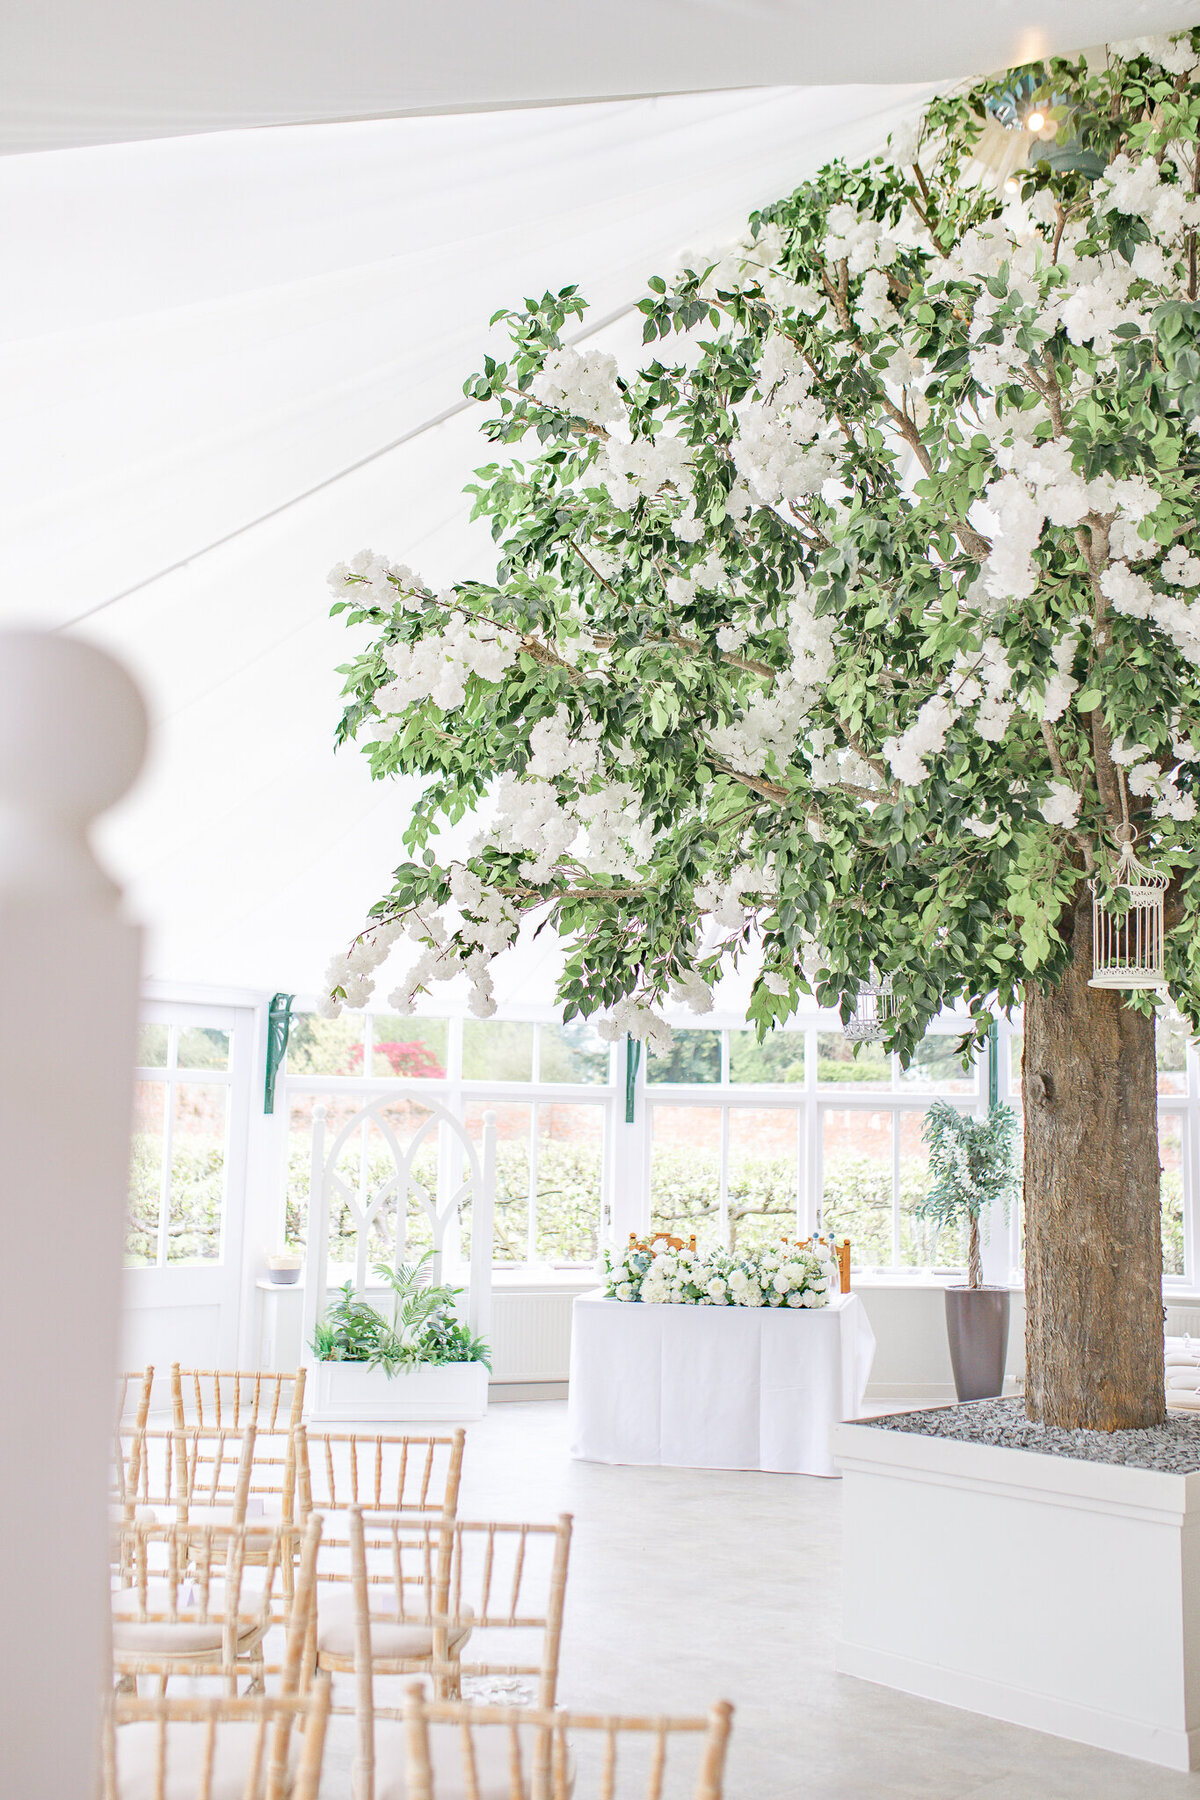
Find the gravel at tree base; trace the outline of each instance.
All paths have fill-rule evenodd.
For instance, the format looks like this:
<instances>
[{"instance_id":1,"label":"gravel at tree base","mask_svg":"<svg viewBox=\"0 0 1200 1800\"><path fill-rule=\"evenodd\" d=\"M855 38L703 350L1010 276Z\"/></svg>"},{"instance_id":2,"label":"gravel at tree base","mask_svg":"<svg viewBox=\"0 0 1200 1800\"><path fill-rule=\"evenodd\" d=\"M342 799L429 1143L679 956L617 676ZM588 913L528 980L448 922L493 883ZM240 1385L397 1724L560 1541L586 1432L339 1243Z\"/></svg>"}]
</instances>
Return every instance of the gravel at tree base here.
<instances>
[{"instance_id":1,"label":"gravel at tree base","mask_svg":"<svg viewBox=\"0 0 1200 1800\"><path fill-rule=\"evenodd\" d=\"M1169 1415L1166 1424L1147 1429L1104 1432L1047 1427L1027 1420L1020 1398L997 1398L913 1412L879 1416L859 1423L878 1428L1082 1460L1117 1464L1179 1474L1200 1472L1200 1415L1185 1414Z\"/></svg>"}]
</instances>

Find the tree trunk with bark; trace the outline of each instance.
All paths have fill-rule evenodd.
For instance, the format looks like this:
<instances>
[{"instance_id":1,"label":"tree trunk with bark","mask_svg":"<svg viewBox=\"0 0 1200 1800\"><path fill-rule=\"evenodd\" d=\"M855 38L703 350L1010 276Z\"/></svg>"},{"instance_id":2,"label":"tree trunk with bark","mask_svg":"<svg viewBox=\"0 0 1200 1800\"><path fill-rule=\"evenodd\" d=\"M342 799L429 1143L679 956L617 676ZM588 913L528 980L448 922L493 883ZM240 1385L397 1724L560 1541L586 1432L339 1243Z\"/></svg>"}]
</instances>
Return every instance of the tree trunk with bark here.
<instances>
[{"instance_id":1,"label":"tree trunk with bark","mask_svg":"<svg viewBox=\"0 0 1200 1800\"><path fill-rule=\"evenodd\" d=\"M1026 1409L1030 1419L1049 1425L1107 1431L1155 1426L1165 1420L1162 1270L1154 1022L1125 1006L1121 992L1092 989L1091 899L1085 887L1070 919L1074 956L1059 989L1025 987L1023 1058L1026 1327Z\"/></svg>"}]
</instances>

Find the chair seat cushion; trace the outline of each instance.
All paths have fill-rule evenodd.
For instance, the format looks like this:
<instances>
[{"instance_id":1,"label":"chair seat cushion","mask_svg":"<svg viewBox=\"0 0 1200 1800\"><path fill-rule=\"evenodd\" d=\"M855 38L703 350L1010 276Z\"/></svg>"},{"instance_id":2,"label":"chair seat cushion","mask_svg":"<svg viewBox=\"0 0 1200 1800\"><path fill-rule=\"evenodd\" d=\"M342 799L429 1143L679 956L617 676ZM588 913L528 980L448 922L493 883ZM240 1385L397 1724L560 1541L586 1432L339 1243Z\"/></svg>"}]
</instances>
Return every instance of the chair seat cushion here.
<instances>
[{"instance_id":1,"label":"chair seat cushion","mask_svg":"<svg viewBox=\"0 0 1200 1800\"><path fill-rule=\"evenodd\" d=\"M224 1628L220 1618L211 1618L222 1611L220 1591L210 1593L209 1618L189 1616L188 1606L178 1605L179 1618L141 1618L142 1607L139 1594L133 1589L117 1589L112 1596L114 1653L134 1656L187 1658L221 1652ZM262 1620L251 1598L243 1597L237 1644L239 1654L248 1653L261 1633ZM145 1612L164 1615L172 1610L172 1588L167 1584L149 1583L146 1592Z\"/></svg>"},{"instance_id":2,"label":"chair seat cushion","mask_svg":"<svg viewBox=\"0 0 1200 1800\"><path fill-rule=\"evenodd\" d=\"M267 1773L275 1728L271 1725L264 1734L256 1723L237 1721L218 1723L215 1730L212 1784L205 1792L205 1800L258 1800L267 1793ZM157 1774L162 1728L154 1721L136 1721L116 1727L117 1790L122 1800L158 1800ZM166 1731L166 1777L161 1800L196 1800L200 1790L200 1774L210 1735L208 1726L198 1722L171 1720ZM300 1750L294 1729L289 1738L289 1763L293 1767ZM259 1752L260 1736L262 1747L258 1779L250 1783L250 1768ZM292 1786L291 1767L286 1786Z\"/></svg>"},{"instance_id":3,"label":"chair seat cushion","mask_svg":"<svg viewBox=\"0 0 1200 1800\"><path fill-rule=\"evenodd\" d=\"M412 1623L382 1609L371 1614L371 1639L372 1657L376 1662L429 1659L433 1653L434 1629L419 1623ZM318 1597L317 1652L352 1661L355 1654L355 1607L352 1593L347 1592ZM470 1625L464 1624L449 1633L449 1645L452 1650L462 1644L470 1634Z\"/></svg>"},{"instance_id":4,"label":"chair seat cushion","mask_svg":"<svg viewBox=\"0 0 1200 1800\"><path fill-rule=\"evenodd\" d=\"M488 1725L473 1731L479 1800L515 1800L510 1767L512 1739L507 1728ZM476 1790L468 1788L463 1765L462 1736L459 1726L435 1723L429 1726L430 1753L433 1775L432 1788L437 1800L472 1800ZM375 1800L406 1800L406 1726L400 1721L378 1720L375 1732ZM523 1794L530 1792L530 1761L533 1745L532 1735L527 1730L521 1734ZM573 1770L569 1771L568 1792L574 1787Z\"/></svg>"}]
</instances>

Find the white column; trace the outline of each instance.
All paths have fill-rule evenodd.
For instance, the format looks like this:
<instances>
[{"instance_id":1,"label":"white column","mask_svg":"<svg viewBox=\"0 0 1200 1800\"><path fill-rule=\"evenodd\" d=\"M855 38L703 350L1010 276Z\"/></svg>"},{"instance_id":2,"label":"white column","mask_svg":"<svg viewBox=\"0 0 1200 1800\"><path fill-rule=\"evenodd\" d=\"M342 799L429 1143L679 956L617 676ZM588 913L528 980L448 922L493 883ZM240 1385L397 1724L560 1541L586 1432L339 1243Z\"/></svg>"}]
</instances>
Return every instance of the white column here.
<instances>
[{"instance_id":1,"label":"white column","mask_svg":"<svg viewBox=\"0 0 1200 1800\"><path fill-rule=\"evenodd\" d=\"M0 1583L8 1648L0 1678L0 1757L4 1791L28 1800L54 1800L97 1792L99 1707L110 1676L107 1487L113 1436L124 1220L127 1195L140 933L120 915L118 891L94 860L88 840L89 824L124 793L142 764L146 711L131 678L102 651L75 640L35 631L0 632L0 1155L0 1312L11 1360L0 1387Z\"/></svg>"}]
</instances>

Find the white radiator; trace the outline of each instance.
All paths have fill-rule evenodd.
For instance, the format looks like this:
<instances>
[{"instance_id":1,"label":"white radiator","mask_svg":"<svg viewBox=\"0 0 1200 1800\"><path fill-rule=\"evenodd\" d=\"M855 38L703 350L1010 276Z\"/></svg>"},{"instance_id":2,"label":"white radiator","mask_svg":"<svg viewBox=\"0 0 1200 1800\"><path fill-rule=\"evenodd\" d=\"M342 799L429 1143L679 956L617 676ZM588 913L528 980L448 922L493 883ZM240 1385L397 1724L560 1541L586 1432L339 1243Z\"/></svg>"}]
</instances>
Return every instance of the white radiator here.
<instances>
[{"instance_id":1,"label":"white radiator","mask_svg":"<svg viewBox=\"0 0 1200 1800\"><path fill-rule=\"evenodd\" d=\"M566 1382L569 1372L572 1306L575 1295L574 1291L507 1291L498 1287L493 1291L491 1328L492 1358L492 1379L496 1382Z\"/></svg>"}]
</instances>

